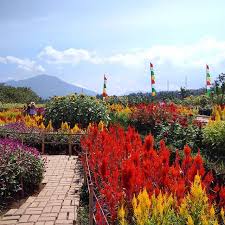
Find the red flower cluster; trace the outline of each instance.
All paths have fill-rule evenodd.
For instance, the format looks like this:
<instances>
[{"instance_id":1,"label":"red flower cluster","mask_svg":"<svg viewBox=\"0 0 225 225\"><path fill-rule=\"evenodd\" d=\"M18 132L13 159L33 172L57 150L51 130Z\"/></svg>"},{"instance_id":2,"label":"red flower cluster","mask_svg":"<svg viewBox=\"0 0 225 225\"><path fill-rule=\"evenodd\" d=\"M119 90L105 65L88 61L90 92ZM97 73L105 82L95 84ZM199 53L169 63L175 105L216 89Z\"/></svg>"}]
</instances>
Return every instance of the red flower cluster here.
<instances>
[{"instance_id":1,"label":"red flower cluster","mask_svg":"<svg viewBox=\"0 0 225 225\"><path fill-rule=\"evenodd\" d=\"M184 157L182 161L177 153L174 161L171 163L170 150L166 147L164 142L161 141L159 150L154 150L154 140L151 135L147 136L143 144L139 135L134 129L130 128L126 131L119 127L112 127L107 130L99 131L97 127L93 127L85 138L81 142L83 150L87 151L88 159L94 182L106 206L110 213L112 220L116 218L118 204L123 200L129 204L134 194L138 194L145 186L149 194L154 193L158 194L160 191L174 194L177 197L178 201L182 199L187 191L189 191L195 175L198 173L202 176L202 183L211 199L214 200L217 196L211 191L212 185L215 181L211 172L206 172L202 159L199 153L195 156L191 156L191 150L187 145L184 149ZM219 186L215 187L221 192L220 204L225 204L224 188L220 190ZM82 162L85 164L85 157Z\"/></svg>"},{"instance_id":2,"label":"red flower cluster","mask_svg":"<svg viewBox=\"0 0 225 225\"><path fill-rule=\"evenodd\" d=\"M175 121L184 127L188 127L188 118L190 117L191 118L192 116L187 116L181 115L180 111L178 106L172 103L170 104L161 103L163 104L157 103L153 103L149 104L140 104L135 106L133 111L130 117L132 122L138 130L142 131L142 127L143 125L145 130L147 126L148 127L151 127L153 129L152 131L154 134L154 127L163 122L168 122L166 123L173 124Z\"/></svg>"}]
</instances>

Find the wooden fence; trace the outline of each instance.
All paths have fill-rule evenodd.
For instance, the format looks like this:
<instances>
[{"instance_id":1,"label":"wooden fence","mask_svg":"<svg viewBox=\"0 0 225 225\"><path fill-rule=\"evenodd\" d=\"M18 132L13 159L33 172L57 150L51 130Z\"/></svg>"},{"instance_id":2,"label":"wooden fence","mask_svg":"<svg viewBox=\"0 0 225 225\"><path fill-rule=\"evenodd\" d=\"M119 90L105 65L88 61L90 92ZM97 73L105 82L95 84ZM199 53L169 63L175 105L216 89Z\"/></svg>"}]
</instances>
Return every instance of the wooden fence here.
<instances>
[{"instance_id":1,"label":"wooden fence","mask_svg":"<svg viewBox=\"0 0 225 225\"><path fill-rule=\"evenodd\" d=\"M48 132L36 133L26 132L22 132L4 131L6 130L2 131L0 129L0 135L6 138L9 135L15 135L18 137L19 134L19 138L22 144L24 144L25 137L33 134L38 136L41 137L41 140L36 140L35 144L40 144L41 146L41 154L45 154L45 146L46 144L63 145L68 145L68 150L70 157L72 154L72 146L80 147L80 144L78 140L80 140L80 137L84 135L84 133L78 133L74 134L70 133L64 133ZM67 137L68 141L66 143L58 141L46 141L46 137L49 136L47 137L54 136L62 136ZM77 137L75 142L73 137Z\"/></svg>"}]
</instances>

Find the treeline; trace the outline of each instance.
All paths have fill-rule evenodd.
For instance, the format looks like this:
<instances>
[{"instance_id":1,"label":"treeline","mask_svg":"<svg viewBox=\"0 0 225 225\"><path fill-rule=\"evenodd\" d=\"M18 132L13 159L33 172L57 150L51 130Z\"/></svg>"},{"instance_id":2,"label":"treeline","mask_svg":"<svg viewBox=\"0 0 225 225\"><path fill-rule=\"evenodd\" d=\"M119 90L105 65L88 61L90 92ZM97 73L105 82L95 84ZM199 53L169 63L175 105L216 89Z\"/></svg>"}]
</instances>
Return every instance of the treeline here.
<instances>
[{"instance_id":1,"label":"treeline","mask_svg":"<svg viewBox=\"0 0 225 225\"><path fill-rule=\"evenodd\" d=\"M164 101L173 100L173 101L178 103L182 101L185 98L189 96L199 96L205 94L206 90L203 88L194 90L186 89L181 87L179 91L163 91L157 92L157 95L153 98L152 99L151 93L141 93L143 92L135 93L131 93L127 95L121 96L110 96L107 101L107 102L111 104L114 103L118 103L126 105L129 104L131 105L141 103L149 103L156 100L160 101ZM102 98L102 95L97 95L97 98Z\"/></svg>"},{"instance_id":2,"label":"treeline","mask_svg":"<svg viewBox=\"0 0 225 225\"><path fill-rule=\"evenodd\" d=\"M33 101L37 103L41 103L42 99L33 91L29 88L25 87L14 87L8 86L2 83L0 85L0 102L3 103L27 103Z\"/></svg>"}]
</instances>

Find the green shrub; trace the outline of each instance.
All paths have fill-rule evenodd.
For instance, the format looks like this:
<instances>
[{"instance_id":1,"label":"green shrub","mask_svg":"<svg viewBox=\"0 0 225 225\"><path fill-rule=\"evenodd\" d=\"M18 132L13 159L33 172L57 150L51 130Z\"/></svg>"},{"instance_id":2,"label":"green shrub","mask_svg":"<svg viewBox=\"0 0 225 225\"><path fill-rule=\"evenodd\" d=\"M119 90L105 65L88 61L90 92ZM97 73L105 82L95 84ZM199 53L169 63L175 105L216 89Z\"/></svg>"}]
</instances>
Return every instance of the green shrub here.
<instances>
[{"instance_id":1,"label":"green shrub","mask_svg":"<svg viewBox=\"0 0 225 225\"><path fill-rule=\"evenodd\" d=\"M213 158L225 157L225 121L215 121L217 122L212 122L207 125L203 130L203 143L205 144L206 154Z\"/></svg>"},{"instance_id":2,"label":"green shrub","mask_svg":"<svg viewBox=\"0 0 225 225\"><path fill-rule=\"evenodd\" d=\"M130 117L128 113L124 112L114 112L110 113L111 124L118 124L124 128L127 129L130 124Z\"/></svg>"},{"instance_id":3,"label":"green shrub","mask_svg":"<svg viewBox=\"0 0 225 225\"><path fill-rule=\"evenodd\" d=\"M59 128L62 122L67 122L72 128L75 124L79 124L82 127L87 127L89 123L98 123L102 121L107 124L109 120L108 110L104 102L93 97L86 96L82 95L69 95L71 96L60 97L56 97L51 100L46 106L46 110L45 119L46 125L51 119L54 128Z\"/></svg>"},{"instance_id":4,"label":"green shrub","mask_svg":"<svg viewBox=\"0 0 225 225\"><path fill-rule=\"evenodd\" d=\"M14 140L6 139L0 139L0 210L9 199L16 197L18 192L23 188L24 193L31 193L39 184L41 182L44 170L44 163L41 158L37 150L33 148L27 147Z\"/></svg>"},{"instance_id":5,"label":"green shrub","mask_svg":"<svg viewBox=\"0 0 225 225\"><path fill-rule=\"evenodd\" d=\"M186 144L188 144L193 150L193 152L197 152L198 150L202 145L202 138L203 140L202 133L202 129L200 126L190 123L185 126L182 126L179 122L175 122L171 124L166 123L162 123L158 125L159 134L157 135L156 136L156 142L160 143L159 142L160 140L164 140L166 144L166 145L170 146L175 149L179 149L179 150L183 149Z\"/></svg>"}]
</instances>

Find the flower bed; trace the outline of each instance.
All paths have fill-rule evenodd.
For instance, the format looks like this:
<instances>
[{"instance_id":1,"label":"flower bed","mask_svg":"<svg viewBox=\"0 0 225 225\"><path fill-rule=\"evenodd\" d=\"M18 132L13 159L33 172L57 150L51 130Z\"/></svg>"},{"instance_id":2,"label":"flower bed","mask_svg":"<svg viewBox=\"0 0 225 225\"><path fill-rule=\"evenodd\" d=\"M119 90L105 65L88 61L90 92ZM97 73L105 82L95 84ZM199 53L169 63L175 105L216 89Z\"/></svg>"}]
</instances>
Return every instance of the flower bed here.
<instances>
[{"instance_id":1,"label":"flower bed","mask_svg":"<svg viewBox=\"0 0 225 225\"><path fill-rule=\"evenodd\" d=\"M122 110L116 105L118 107L110 107L113 109L112 118L112 122L116 123L116 122L126 128L130 125L134 127L142 136L148 135L150 133L154 136L158 143L162 138L167 145L171 145L175 148L181 149L186 145L184 144L189 144L195 152L201 146L202 138L202 130L201 132L202 124L195 121L195 116L196 112L189 108L176 105L172 103L168 104L162 103L152 103L150 104L139 104L133 107L129 110ZM115 111L116 108L119 112ZM127 112L129 113L124 113L123 111Z\"/></svg>"},{"instance_id":2,"label":"flower bed","mask_svg":"<svg viewBox=\"0 0 225 225\"><path fill-rule=\"evenodd\" d=\"M138 194L145 189L151 199L154 194L156 199L161 194L171 196L175 199L179 208L183 201L188 198L189 193L192 193L192 188L196 175L199 176L200 182L207 198L209 206L213 203L218 211L225 206L225 188L219 185L211 172L204 169L204 163L199 153L192 157L191 150L187 145L184 149L184 157L182 160L177 152L175 159L172 159L170 151L161 140L159 150L154 150L154 140L152 136L147 136L143 144L138 133L130 128L126 131L118 127L113 127L108 130L104 129L101 132L97 127L93 127L88 134L81 142L83 149L87 151L89 164L94 183L100 195L101 203L104 209L106 209L106 214L110 214L110 224L114 224L117 220L117 213L119 208L122 204L126 204L126 212L128 224L132 224L133 210L131 209L133 196ZM96 218L101 222L102 216L99 210L97 210ZM85 169L87 169L84 156L83 161ZM185 223L188 222L188 217L184 218ZM137 223L140 224L148 224L146 223ZM196 211L197 214L201 212Z\"/></svg>"},{"instance_id":3,"label":"flower bed","mask_svg":"<svg viewBox=\"0 0 225 225\"><path fill-rule=\"evenodd\" d=\"M27 147L14 140L8 139L0 139L0 209L11 199L16 197L17 198L20 191L26 194L32 192L38 186L42 179L44 168L44 163L40 156L38 151L34 148Z\"/></svg>"}]
</instances>

